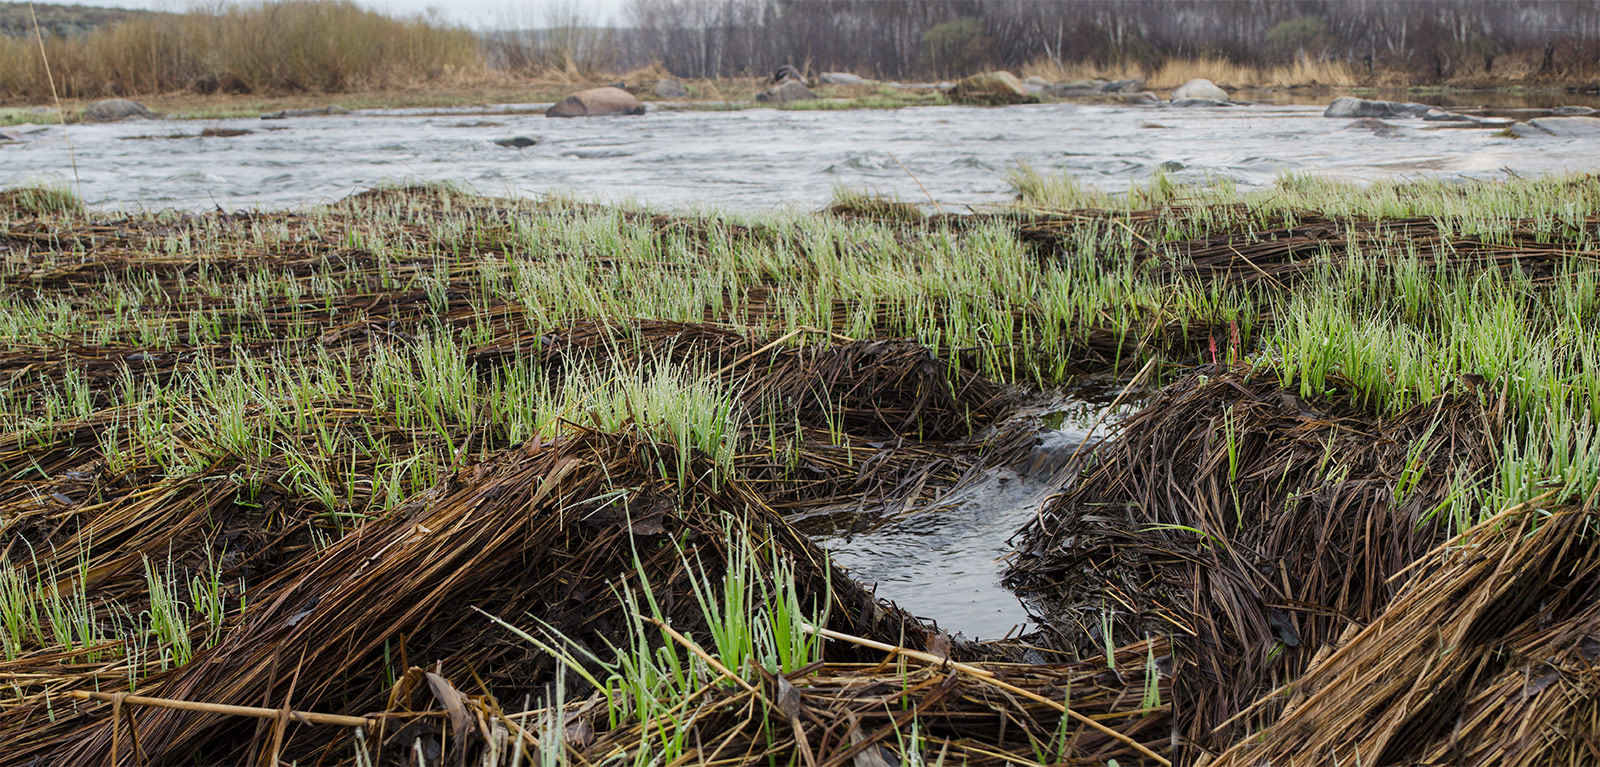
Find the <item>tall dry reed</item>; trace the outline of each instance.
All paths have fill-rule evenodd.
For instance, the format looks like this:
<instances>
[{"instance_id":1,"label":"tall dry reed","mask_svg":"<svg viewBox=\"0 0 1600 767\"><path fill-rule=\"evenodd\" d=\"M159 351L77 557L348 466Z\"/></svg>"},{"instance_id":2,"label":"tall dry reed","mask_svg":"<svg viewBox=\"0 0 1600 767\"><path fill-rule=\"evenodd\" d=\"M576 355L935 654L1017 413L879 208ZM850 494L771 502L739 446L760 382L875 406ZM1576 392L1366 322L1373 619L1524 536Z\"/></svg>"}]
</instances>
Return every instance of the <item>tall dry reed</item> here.
<instances>
[{"instance_id":1,"label":"tall dry reed","mask_svg":"<svg viewBox=\"0 0 1600 767\"><path fill-rule=\"evenodd\" d=\"M1344 62L1302 57L1292 62L1267 66L1253 66L1240 64L1221 58L1170 58L1152 70L1127 62L1104 64L1089 62L1060 62L1044 59L1031 62L1020 69L1023 76L1037 75L1055 81L1098 79L1113 80L1143 78L1148 86L1155 89L1175 88L1195 78L1203 78L1232 87L1280 87L1314 85L1346 86L1358 84L1362 78Z\"/></svg>"},{"instance_id":2,"label":"tall dry reed","mask_svg":"<svg viewBox=\"0 0 1600 767\"><path fill-rule=\"evenodd\" d=\"M184 14L160 14L138 17L79 36L48 35L43 42L62 97L126 96L183 90L239 92L337 91L455 80L482 75L483 65L476 35L433 16L391 17L361 8L349 0L280 0L273 2L200 7ZM48 99L52 91L35 41L0 37L0 98Z\"/></svg>"}]
</instances>

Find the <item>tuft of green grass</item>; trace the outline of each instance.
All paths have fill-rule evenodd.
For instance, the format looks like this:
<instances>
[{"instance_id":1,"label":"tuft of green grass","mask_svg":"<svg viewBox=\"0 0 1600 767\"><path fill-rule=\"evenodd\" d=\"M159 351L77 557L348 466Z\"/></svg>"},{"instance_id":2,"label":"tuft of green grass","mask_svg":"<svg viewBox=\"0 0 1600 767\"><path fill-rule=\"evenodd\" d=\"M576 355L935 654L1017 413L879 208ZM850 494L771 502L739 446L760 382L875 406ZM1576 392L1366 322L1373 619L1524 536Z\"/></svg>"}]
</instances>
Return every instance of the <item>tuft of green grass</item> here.
<instances>
[{"instance_id":1,"label":"tuft of green grass","mask_svg":"<svg viewBox=\"0 0 1600 767\"><path fill-rule=\"evenodd\" d=\"M57 186L25 186L0 190L0 226L9 218L39 218L43 217L80 214L84 211L82 201L69 189Z\"/></svg>"}]
</instances>

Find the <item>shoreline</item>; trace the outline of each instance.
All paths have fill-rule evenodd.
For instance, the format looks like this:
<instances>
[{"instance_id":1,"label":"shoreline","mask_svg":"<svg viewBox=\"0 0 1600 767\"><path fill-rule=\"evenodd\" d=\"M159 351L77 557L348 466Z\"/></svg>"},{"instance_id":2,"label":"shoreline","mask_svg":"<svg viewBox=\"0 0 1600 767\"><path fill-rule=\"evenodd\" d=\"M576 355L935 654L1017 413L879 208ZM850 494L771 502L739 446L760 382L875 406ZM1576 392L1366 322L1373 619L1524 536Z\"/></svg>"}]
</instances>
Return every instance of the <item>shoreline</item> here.
<instances>
[{"instance_id":1,"label":"shoreline","mask_svg":"<svg viewBox=\"0 0 1600 767\"><path fill-rule=\"evenodd\" d=\"M128 97L170 120L211 120L249 118L273 111L322 108L333 105L352 110L430 108L555 103L574 91L622 82L643 102L663 109L718 110L765 108L803 110L893 109L951 103L933 83L898 83L870 81L863 85L811 85L817 99L777 105L756 102L753 97L767 85L760 79L679 80L691 96L684 99L660 99L651 92L654 82L628 82L617 77L571 82L540 80L516 83L499 82L467 85L262 95L201 94L185 91ZM1582 85L1530 85L1511 83L1491 87L1330 85L1316 83L1259 87L1222 85L1251 103L1322 105L1342 95L1418 100L1432 96L1440 107L1488 106L1537 108L1573 104L1600 106L1600 94L1582 91ZM0 127L17 124L57 122L53 103L8 103L0 99ZM62 99L67 124L81 123L84 108L100 99ZM1042 100L1042 103L1111 101L1106 95ZM1158 95L1171 89L1154 89Z\"/></svg>"}]
</instances>

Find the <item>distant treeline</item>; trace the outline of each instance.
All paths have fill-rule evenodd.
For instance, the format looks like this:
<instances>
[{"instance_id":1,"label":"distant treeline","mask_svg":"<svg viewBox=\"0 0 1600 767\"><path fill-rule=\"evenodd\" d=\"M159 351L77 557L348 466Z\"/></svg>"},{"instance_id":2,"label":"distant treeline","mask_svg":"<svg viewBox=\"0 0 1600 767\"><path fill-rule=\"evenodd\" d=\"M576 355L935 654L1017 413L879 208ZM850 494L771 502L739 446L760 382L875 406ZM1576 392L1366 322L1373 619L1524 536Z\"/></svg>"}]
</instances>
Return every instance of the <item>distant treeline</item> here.
<instances>
[{"instance_id":1,"label":"distant treeline","mask_svg":"<svg viewBox=\"0 0 1600 767\"><path fill-rule=\"evenodd\" d=\"M787 63L812 72L838 70L881 79L951 78L996 67L1057 78L1142 76L1171 86L1191 76L1233 77L1233 84L1387 84L1560 82L1593 81L1600 73L1600 3L1595 0L859 0L630 0L621 28L601 29L574 4L565 12L534 21L538 31L468 31L434 16L389 17L342 0L281 0L199 6L187 13L148 13L107 18L86 9L39 6L46 58L20 16L25 6L0 3L0 99L46 100L53 94L44 59L62 97L94 97L178 91L257 93L349 90L555 75L574 83L643 68L697 78L761 75Z\"/></svg>"},{"instance_id":2,"label":"distant treeline","mask_svg":"<svg viewBox=\"0 0 1600 767\"><path fill-rule=\"evenodd\" d=\"M628 10L634 30L616 40L627 66L655 60L679 75L705 77L763 72L785 63L887 78L949 77L987 68L1016 69L1041 62L1137 67L1152 71L1173 59L1224 59L1247 66L1272 66L1303 59L1337 61L1366 76L1404 72L1414 83L1476 77L1591 77L1600 71L1600 3L1593 0L1075 0L632 0Z\"/></svg>"}]
</instances>

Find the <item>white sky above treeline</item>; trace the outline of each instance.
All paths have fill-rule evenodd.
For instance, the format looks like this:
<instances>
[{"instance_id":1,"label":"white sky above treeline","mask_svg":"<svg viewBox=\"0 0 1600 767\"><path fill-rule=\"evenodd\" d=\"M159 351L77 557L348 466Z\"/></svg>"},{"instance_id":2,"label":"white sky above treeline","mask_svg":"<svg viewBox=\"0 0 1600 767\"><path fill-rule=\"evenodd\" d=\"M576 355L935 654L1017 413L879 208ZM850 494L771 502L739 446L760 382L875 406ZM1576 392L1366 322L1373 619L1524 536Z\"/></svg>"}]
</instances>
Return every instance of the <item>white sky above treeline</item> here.
<instances>
[{"instance_id":1,"label":"white sky above treeline","mask_svg":"<svg viewBox=\"0 0 1600 767\"><path fill-rule=\"evenodd\" d=\"M574 14L599 26L626 25L625 0L354 0L358 5L394 15L411 15L436 10L449 21L474 29L513 29L546 27L555 15L569 16ZM194 4L183 0L56 0L64 4L182 12Z\"/></svg>"}]
</instances>

